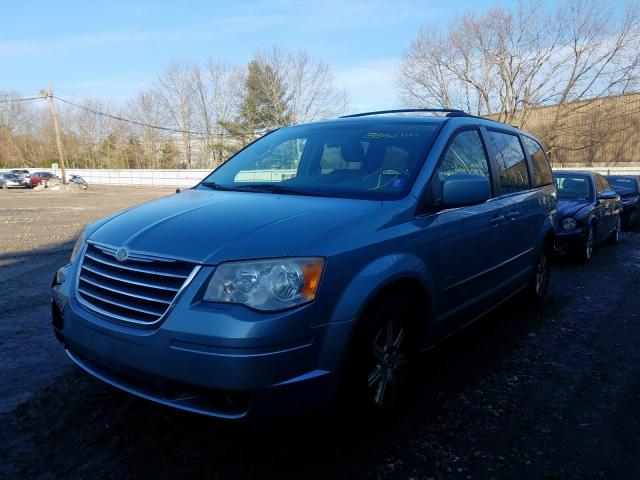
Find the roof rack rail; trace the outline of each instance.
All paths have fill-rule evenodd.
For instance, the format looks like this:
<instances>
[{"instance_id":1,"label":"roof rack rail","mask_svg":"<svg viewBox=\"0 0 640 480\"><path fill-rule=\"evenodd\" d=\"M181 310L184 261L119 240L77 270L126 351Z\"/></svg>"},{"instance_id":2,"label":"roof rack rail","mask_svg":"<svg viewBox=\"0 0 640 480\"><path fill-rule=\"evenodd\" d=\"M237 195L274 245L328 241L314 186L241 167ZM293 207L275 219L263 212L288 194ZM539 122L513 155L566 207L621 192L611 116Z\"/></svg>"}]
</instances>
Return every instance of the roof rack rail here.
<instances>
[{"instance_id":1,"label":"roof rack rail","mask_svg":"<svg viewBox=\"0 0 640 480\"><path fill-rule=\"evenodd\" d=\"M428 112L435 113L446 113L448 117L468 117L473 116L461 110L453 109L396 109L392 110L387 110L367 112L360 113L341 116L340 118L351 118L375 115L383 114L400 113Z\"/></svg>"}]
</instances>

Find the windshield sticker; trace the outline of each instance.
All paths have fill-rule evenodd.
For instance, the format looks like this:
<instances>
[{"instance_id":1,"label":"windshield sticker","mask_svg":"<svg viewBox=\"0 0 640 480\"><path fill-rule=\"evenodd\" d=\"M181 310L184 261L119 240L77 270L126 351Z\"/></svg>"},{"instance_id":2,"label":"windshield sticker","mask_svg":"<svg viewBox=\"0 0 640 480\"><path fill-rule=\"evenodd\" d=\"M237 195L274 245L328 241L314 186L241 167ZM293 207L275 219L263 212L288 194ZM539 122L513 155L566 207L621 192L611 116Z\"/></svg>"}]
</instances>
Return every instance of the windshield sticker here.
<instances>
[{"instance_id":1,"label":"windshield sticker","mask_svg":"<svg viewBox=\"0 0 640 480\"><path fill-rule=\"evenodd\" d=\"M404 132L400 133L394 132L388 133L390 132L369 132L363 136L366 139L381 139L404 138L417 137L421 135L416 132Z\"/></svg>"}]
</instances>

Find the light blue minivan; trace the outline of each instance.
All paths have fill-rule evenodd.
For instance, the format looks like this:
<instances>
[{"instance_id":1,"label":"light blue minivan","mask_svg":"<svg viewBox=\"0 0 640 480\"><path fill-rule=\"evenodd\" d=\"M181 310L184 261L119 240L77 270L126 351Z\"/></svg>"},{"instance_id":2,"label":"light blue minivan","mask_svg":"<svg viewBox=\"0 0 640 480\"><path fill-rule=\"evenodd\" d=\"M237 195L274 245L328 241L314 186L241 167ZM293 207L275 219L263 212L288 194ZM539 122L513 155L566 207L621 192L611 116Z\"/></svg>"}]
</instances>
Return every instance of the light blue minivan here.
<instances>
[{"instance_id":1,"label":"light blue minivan","mask_svg":"<svg viewBox=\"0 0 640 480\"><path fill-rule=\"evenodd\" d=\"M69 264L58 270L52 285L53 330L72 361L92 375L127 392L176 408L227 419L266 417L320 408L344 397L377 413L391 410L406 392L415 355L520 292L537 303L545 300L548 288L556 209L556 189L547 157L537 139L513 127L453 110L405 110L376 112L278 129L245 147L195 187L121 212L90 225L78 239Z\"/></svg>"}]
</instances>

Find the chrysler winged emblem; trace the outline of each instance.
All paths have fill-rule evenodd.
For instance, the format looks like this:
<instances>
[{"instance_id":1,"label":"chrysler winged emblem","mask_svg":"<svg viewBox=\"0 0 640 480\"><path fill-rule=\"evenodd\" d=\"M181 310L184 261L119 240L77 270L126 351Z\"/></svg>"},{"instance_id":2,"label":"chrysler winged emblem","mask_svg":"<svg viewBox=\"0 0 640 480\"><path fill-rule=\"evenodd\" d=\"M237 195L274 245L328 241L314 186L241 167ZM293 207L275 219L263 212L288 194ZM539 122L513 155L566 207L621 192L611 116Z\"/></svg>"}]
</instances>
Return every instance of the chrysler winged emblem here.
<instances>
[{"instance_id":1,"label":"chrysler winged emblem","mask_svg":"<svg viewBox=\"0 0 640 480\"><path fill-rule=\"evenodd\" d=\"M115 257L118 262L122 262L126 261L129 255L129 250L125 247L124 247L117 250Z\"/></svg>"}]
</instances>

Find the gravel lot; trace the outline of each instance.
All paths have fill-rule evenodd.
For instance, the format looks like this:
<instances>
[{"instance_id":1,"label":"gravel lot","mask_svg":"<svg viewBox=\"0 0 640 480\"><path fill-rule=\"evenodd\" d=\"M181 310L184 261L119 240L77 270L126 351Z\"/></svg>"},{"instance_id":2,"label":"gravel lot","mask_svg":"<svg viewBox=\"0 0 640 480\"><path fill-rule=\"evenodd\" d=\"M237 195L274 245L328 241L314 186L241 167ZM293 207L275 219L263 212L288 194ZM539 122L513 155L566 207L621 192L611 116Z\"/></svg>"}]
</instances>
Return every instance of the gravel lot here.
<instances>
[{"instance_id":1,"label":"gravel lot","mask_svg":"<svg viewBox=\"0 0 640 480\"><path fill-rule=\"evenodd\" d=\"M409 406L394 422L373 426L328 412L274 423L230 424L168 409L125 394L88 377L70 364L49 331L48 286L55 269L66 262L76 236L85 224L109 213L166 194L172 190L93 187L85 192L0 191L0 398L0 478L121 478L125 477L286 478L640 478L640 234L626 234L621 245L599 247L590 266L562 263L554 269L550 300L542 310L532 312L514 300L423 357L420 380Z\"/></svg>"}]
</instances>

